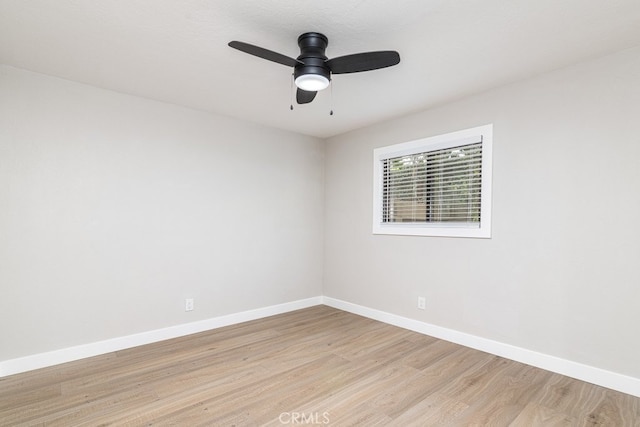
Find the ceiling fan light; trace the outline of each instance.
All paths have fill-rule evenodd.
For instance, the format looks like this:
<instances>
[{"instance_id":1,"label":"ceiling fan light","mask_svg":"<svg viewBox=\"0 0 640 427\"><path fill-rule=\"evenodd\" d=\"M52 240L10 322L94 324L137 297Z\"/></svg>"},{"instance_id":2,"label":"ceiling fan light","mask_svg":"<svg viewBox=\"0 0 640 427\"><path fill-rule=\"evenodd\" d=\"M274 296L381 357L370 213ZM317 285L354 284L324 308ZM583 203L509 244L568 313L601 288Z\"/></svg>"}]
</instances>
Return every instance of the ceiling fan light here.
<instances>
[{"instance_id":1,"label":"ceiling fan light","mask_svg":"<svg viewBox=\"0 0 640 427\"><path fill-rule=\"evenodd\" d=\"M325 89L329 86L329 79L322 75L318 74L303 74L295 78L295 85L299 88L305 91L314 92L319 91Z\"/></svg>"}]
</instances>

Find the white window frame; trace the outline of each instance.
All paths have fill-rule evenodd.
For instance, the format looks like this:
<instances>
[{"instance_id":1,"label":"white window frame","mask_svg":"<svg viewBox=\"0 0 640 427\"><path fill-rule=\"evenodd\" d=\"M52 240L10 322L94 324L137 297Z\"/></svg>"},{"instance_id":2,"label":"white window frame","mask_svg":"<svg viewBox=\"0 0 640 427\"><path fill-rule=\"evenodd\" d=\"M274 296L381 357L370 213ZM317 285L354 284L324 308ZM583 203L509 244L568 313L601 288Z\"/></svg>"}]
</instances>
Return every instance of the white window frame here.
<instances>
[{"instance_id":1,"label":"white window frame","mask_svg":"<svg viewBox=\"0 0 640 427\"><path fill-rule=\"evenodd\" d=\"M485 125L468 129L375 149L373 155L373 234L450 237L491 238L492 160L493 124ZM482 154L481 211L481 219L479 225L435 223L414 223L408 222L382 223L382 215L383 161L390 158L443 149L464 145L470 141L479 138L482 142Z\"/></svg>"}]
</instances>

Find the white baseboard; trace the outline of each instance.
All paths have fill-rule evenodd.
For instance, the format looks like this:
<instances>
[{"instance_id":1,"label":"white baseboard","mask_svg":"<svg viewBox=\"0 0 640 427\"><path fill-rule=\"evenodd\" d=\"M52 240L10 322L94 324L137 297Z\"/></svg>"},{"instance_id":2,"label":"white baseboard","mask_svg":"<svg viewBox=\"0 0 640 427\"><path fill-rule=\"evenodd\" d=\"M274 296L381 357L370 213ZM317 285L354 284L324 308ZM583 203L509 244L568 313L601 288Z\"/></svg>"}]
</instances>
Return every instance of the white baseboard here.
<instances>
[{"instance_id":1,"label":"white baseboard","mask_svg":"<svg viewBox=\"0 0 640 427\"><path fill-rule=\"evenodd\" d=\"M0 361L0 377L20 373L146 344L152 343L275 315L322 304L410 330L486 352L625 393L640 397L640 379L624 375L545 354L404 317L325 296L320 296L232 314L204 320L102 341L62 349L4 361Z\"/></svg>"},{"instance_id":2,"label":"white baseboard","mask_svg":"<svg viewBox=\"0 0 640 427\"><path fill-rule=\"evenodd\" d=\"M322 296L280 304L199 321L106 340L8 360L0 361L0 377L11 375L68 362L133 347L187 335L283 313L322 304Z\"/></svg>"},{"instance_id":3,"label":"white baseboard","mask_svg":"<svg viewBox=\"0 0 640 427\"><path fill-rule=\"evenodd\" d=\"M640 397L640 379L586 365L576 362L522 348L461 332L396 315L325 296L321 298L325 305L417 332L479 350L570 377L639 397Z\"/></svg>"}]
</instances>

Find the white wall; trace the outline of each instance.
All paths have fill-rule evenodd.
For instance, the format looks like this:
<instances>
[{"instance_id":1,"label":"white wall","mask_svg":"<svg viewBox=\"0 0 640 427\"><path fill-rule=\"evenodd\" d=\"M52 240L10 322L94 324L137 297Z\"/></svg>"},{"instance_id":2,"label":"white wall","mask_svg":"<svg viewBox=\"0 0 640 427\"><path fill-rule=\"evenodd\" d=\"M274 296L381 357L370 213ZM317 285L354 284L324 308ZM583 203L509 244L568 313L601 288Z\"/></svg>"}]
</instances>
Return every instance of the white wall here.
<instances>
[{"instance_id":1,"label":"white wall","mask_svg":"<svg viewBox=\"0 0 640 427\"><path fill-rule=\"evenodd\" d=\"M0 68L0 361L321 295L323 220L323 141L104 90L8 67ZM185 297L195 298L196 311L184 312Z\"/></svg>"},{"instance_id":2,"label":"white wall","mask_svg":"<svg viewBox=\"0 0 640 427\"><path fill-rule=\"evenodd\" d=\"M640 342L637 329L640 324L640 179L640 47L504 87L437 108L329 139L326 146L324 295L333 298L638 378L640 374ZM491 240L372 235L372 152L374 148L490 123L494 123L493 168L493 236ZM416 310L417 296L427 297L427 311Z\"/></svg>"}]
</instances>

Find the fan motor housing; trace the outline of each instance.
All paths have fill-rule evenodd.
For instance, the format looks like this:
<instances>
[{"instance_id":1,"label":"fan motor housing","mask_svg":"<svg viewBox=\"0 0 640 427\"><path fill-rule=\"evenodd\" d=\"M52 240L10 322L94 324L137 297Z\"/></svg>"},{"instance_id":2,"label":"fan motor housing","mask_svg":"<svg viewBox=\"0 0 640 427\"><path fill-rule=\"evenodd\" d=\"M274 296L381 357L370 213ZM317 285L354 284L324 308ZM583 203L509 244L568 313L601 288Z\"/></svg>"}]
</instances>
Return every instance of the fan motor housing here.
<instances>
[{"instance_id":1,"label":"fan motor housing","mask_svg":"<svg viewBox=\"0 0 640 427\"><path fill-rule=\"evenodd\" d=\"M308 32L299 36L298 43L301 52L297 59L305 64L294 66L294 79L302 75L313 74L324 76L327 80L331 81L331 74L330 69L326 66L325 62L327 58L325 54L326 47L328 46L328 38L321 33L313 32Z\"/></svg>"}]
</instances>

